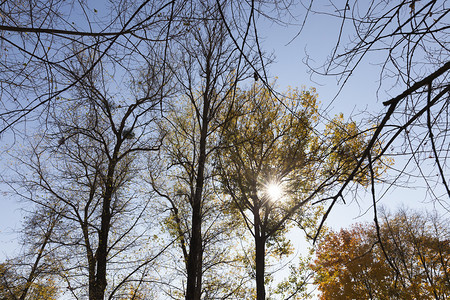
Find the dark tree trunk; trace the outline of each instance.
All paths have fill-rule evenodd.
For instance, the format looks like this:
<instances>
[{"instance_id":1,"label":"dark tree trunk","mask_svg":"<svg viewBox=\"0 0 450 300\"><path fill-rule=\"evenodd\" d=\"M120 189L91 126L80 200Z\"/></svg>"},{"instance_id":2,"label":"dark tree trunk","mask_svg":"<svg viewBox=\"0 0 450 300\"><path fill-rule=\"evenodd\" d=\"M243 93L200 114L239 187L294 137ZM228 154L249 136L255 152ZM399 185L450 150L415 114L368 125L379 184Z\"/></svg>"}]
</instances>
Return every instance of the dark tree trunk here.
<instances>
[{"instance_id":1,"label":"dark tree trunk","mask_svg":"<svg viewBox=\"0 0 450 300\"><path fill-rule=\"evenodd\" d=\"M206 91L203 97L203 102L202 123L200 139L198 165L196 182L194 196L192 200L192 230L190 244L190 248L187 267L187 277L186 300L200 300L201 296L202 270L202 225L202 214L201 210L202 198L202 194L204 186L204 175L206 160L206 146L209 120L210 100L208 93L209 81L207 75Z\"/></svg>"},{"instance_id":2,"label":"dark tree trunk","mask_svg":"<svg viewBox=\"0 0 450 300\"><path fill-rule=\"evenodd\" d=\"M197 201L193 206L192 223L192 231L190 243L190 247L188 260L187 267L187 279L186 300L199 300L201 292L201 273L202 269L201 258L202 243L201 230L201 201Z\"/></svg>"},{"instance_id":3,"label":"dark tree trunk","mask_svg":"<svg viewBox=\"0 0 450 300\"><path fill-rule=\"evenodd\" d=\"M266 242L265 233L261 221L259 213L259 207L255 205L254 218L255 240L255 264L256 280L257 300L265 300L265 285L264 281L265 277L265 240Z\"/></svg>"},{"instance_id":4,"label":"dark tree trunk","mask_svg":"<svg viewBox=\"0 0 450 300\"><path fill-rule=\"evenodd\" d=\"M104 202L102 215L101 228L99 235L99 243L98 248L96 252L97 263L96 278L94 286L93 299L89 300L103 300L107 283L106 276L107 254L108 237L109 233L111 215L110 217L110 206L111 198L107 197L110 199L105 199Z\"/></svg>"},{"instance_id":5,"label":"dark tree trunk","mask_svg":"<svg viewBox=\"0 0 450 300\"><path fill-rule=\"evenodd\" d=\"M256 280L257 296L257 300L265 300L265 286L264 282L265 276L265 242L264 238L260 237L255 237L256 249L256 256L255 260L256 266Z\"/></svg>"},{"instance_id":6,"label":"dark tree trunk","mask_svg":"<svg viewBox=\"0 0 450 300\"><path fill-rule=\"evenodd\" d=\"M90 300L104 300L105 292L107 284L107 266L108 244L108 240L111 223L111 202L113 193L114 175L117 160L116 155L114 155L109 167L108 171L105 189L105 193L103 198L100 230L98 234L99 239L98 242L98 247L95 254L96 268L95 281L89 284L89 296ZM119 151L115 151L116 154Z\"/></svg>"},{"instance_id":7,"label":"dark tree trunk","mask_svg":"<svg viewBox=\"0 0 450 300\"><path fill-rule=\"evenodd\" d=\"M103 210L102 214L101 227L99 234L99 242L96 254L97 265L96 276L92 294L90 300L103 300L107 283L106 275L107 257L107 249L111 215L110 217L110 207L111 197L105 197L103 205Z\"/></svg>"}]
</instances>

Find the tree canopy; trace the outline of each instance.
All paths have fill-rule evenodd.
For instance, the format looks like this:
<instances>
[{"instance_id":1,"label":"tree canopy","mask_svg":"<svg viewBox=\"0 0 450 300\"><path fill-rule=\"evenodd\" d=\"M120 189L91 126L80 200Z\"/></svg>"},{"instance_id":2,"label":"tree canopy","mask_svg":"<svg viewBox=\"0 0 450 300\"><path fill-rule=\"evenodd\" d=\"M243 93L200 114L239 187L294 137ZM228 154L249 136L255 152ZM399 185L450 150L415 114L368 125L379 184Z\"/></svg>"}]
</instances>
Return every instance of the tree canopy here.
<instances>
[{"instance_id":1,"label":"tree canopy","mask_svg":"<svg viewBox=\"0 0 450 300\"><path fill-rule=\"evenodd\" d=\"M265 268L265 256L272 251L281 256L291 253L290 243L285 238L285 234L292 223L305 230L308 235L313 235L317 229L317 222L322 213L320 202L313 204L336 186L355 165L355 158L360 157L360 150L365 144L365 137L353 122L345 123L341 115L325 126L324 132L320 131L318 124L320 114L317 105L317 95L314 89L308 90L293 89L277 96L282 98L282 106L268 88L256 83L248 90L237 89L231 100L233 107L230 113L231 117L224 127L220 139L221 151L217 153L221 186L224 193L229 197L231 212L238 217L254 238L255 266L255 277L257 285L257 299L265 299L264 283L266 279ZM355 182L368 185L368 169L363 167L355 177ZM376 163L376 177L382 170L382 166Z\"/></svg>"},{"instance_id":2,"label":"tree canopy","mask_svg":"<svg viewBox=\"0 0 450 300\"><path fill-rule=\"evenodd\" d=\"M450 290L449 282L450 262L449 227L448 220L439 218L435 215L406 211L401 211L394 215L385 214L380 225L379 237L375 225L367 224L357 224L348 229L343 229L329 232L320 243L318 247L315 260L312 266L317 273L316 277L321 299L353 299L357 298L372 299L445 299L449 296Z\"/></svg>"}]
</instances>

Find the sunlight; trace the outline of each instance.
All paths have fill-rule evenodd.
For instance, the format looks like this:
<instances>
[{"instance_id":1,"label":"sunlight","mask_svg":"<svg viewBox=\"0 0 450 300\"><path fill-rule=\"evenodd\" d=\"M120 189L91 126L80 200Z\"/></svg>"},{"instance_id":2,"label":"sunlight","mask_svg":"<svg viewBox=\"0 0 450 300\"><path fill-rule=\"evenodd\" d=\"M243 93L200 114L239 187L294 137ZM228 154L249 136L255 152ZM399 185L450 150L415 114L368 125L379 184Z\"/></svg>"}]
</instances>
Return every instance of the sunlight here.
<instances>
[{"instance_id":1,"label":"sunlight","mask_svg":"<svg viewBox=\"0 0 450 300\"><path fill-rule=\"evenodd\" d=\"M278 183L272 182L266 186L266 192L270 199L270 200L275 201L279 200L282 196L283 192L282 186Z\"/></svg>"}]
</instances>

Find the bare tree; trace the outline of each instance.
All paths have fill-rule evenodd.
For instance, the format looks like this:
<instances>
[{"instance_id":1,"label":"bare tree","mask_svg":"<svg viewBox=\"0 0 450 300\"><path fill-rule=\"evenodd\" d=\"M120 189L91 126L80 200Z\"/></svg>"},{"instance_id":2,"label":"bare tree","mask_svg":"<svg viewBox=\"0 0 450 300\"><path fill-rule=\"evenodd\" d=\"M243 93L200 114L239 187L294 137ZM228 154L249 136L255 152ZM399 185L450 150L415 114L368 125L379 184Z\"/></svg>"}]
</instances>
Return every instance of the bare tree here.
<instances>
[{"instance_id":1,"label":"bare tree","mask_svg":"<svg viewBox=\"0 0 450 300\"><path fill-rule=\"evenodd\" d=\"M4 263L0 264L0 275L2 279L0 283L0 298L7 299L23 300L28 299L54 299L60 292L57 282L60 263L53 259L53 252L49 246L53 236L55 227L59 224L59 217L49 209L39 207L27 217L23 234L23 253L18 253L14 258L10 258Z\"/></svg>"},{"instance_id":2,"label":"bare tree","mask_svg":"<svg viewBox=\"0 0 450 300\"><path fill-rule=\"evenodd\" d=\"M158 194L167 201L171 214L169 224L172 234L179 237L179 245L184 259L187 279L185 295L186 299L199 299L204 295L211 295L215 289L225 290L212 280L211 274L224 262L224 255L229 251L220 251L215 244L219 241L225 242L231 229L227 221L219 199L213 188L215 174L212 157L217 150L218 142L217 136L226 120L232 104L229 100L234 93L237 83L246 78L250 77L248 65L239 62L240 53L236 51L233 42L229 40L226 27L215 1L197 3L194 10L203 16L200 20L194 18L184 24L187 33L185 39L176 39L170 48L171 62L180 62L170 67L177 79L180 91L180 100L173 103L171 111L167 113L166 123L162 125L164 131L168 132L167 141L164 147L163 158L169 163L169 167L162 180L162 184L155 179L152 184ZM202 288L204 274L211 277L206 283L207 290ZM233 295L233 288L225 293ZM167 180L171 183L168 187Z\"/></svg>"},{"instance_id":3,"label":"bare tree","mask_svg":"<svg viewBox=\"0 0 450 300\"><path fill-rule=\"evenodd\" d=\"M92 299L114 298L128 288L128 283L145 274L158 254L157 249L135 258L137 248L149 249L151 226L147 225L150 203L140 191L141 154L159 150L161 138L156 131L156 120L160 115L161 102L167 95L161 94L161 87L169 85L156 57L147 56L149 62L136 77L142 80L136 83L132 77L130 84L133 89L131 94L114 90L114 81L109 80L107 76L109 70L101 65L91 68L99 54L95 51L78 52L71 62L74 81L84 74L71 98L60 98L58 103L52 106L44 122L44 128L34 141L30 141L31 153L16 157L22 165L17 171L19 179L11 184L22 197L38 206L48 209L60 220L49 243L52 247L57 248L54 252L63 266L58 272L66 282L66 286L74 297L87 296Z\"/></svg>"},{"instance_id":4,"label":"bare tree","mask_svg":"<svg viewBox=\"0 0 450 300\"><path fill-rule=\"evenodd\" d=\"M448 80L450 66L449 57L449 31L446 19L450 12L447 1L416 1L412 0L395 3L379 1L348 1L344 3L331 2L329 7L313 5L313 0L304 4L309 8L309 18L317 14L326 14L341 21L341 28L331 55L322 68L313 67L312 71L320 74L337 76L342 88L358 67L370 58L372 63L379 63L380 89L402 90L397 96L383 102L387 110L378 114L375 118L378 125L366 150L359 161L359 165L368 159L371 163L383 156L396 157L400 165L394 169L392 184L404 186L413 181L416 187L420 178L430 198L447 210L450 193L446 169L448 165L448 118L450 86ZM383 144L383 149L376 157L370 157L371 148L378 143ZM343 193L354 173L344 183L338 194ZM339 197L335 197L328 209L327 215ZM349 25L351 28L349 41L345 39Z\"/></svg>"}]
</instances>

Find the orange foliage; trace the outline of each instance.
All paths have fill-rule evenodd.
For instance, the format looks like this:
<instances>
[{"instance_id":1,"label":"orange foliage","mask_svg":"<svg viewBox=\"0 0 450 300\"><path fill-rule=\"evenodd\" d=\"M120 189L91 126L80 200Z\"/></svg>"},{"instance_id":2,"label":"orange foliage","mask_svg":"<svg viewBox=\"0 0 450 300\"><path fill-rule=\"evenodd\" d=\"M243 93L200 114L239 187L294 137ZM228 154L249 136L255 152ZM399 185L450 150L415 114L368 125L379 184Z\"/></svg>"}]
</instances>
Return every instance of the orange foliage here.
<instances>
[{"instance_id":1,"label":"orange foliage","mask_svg":"<svg viewBox=\"0 0 450 300\"><path fill-rule=\"evenodd\" d=\"M343 229L339 232L330 232L322 241L317 248L316 259L312 267L316 273L316 283L321 293L320 299L447 299L450 295L450 283L449 279L450 265L450 247L448 241L448 227L444 227L431 218L426 218L417 214L408 216L403 212L391 218L385 218L380 231L384 248L390 262L385 257L378 241L375 226L357 224L349 229Z\"/></svg>"}]
</instances>

